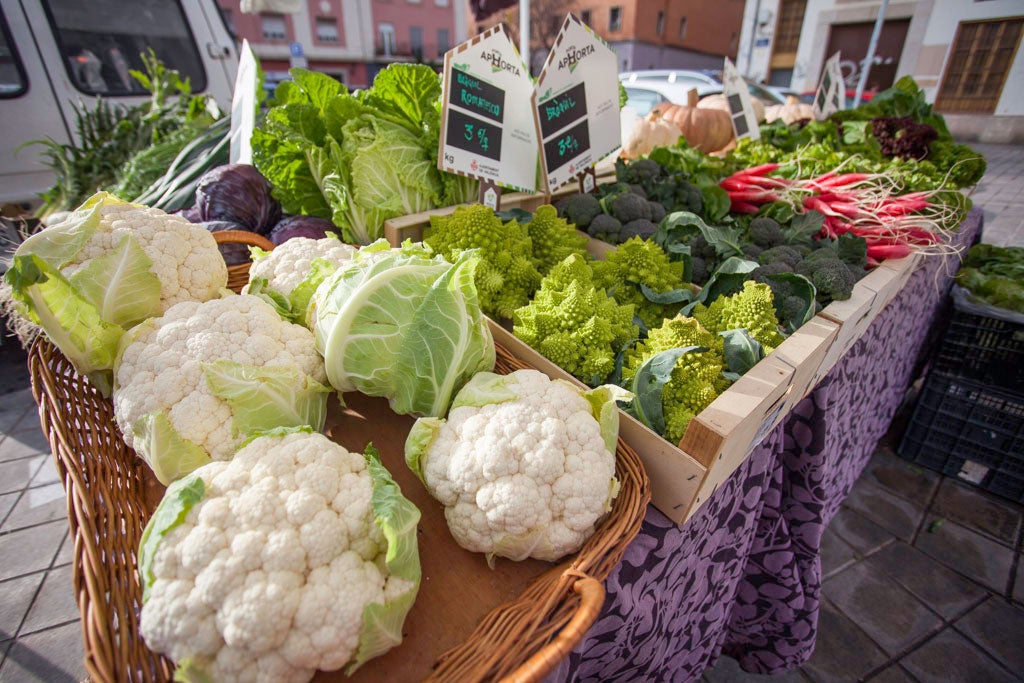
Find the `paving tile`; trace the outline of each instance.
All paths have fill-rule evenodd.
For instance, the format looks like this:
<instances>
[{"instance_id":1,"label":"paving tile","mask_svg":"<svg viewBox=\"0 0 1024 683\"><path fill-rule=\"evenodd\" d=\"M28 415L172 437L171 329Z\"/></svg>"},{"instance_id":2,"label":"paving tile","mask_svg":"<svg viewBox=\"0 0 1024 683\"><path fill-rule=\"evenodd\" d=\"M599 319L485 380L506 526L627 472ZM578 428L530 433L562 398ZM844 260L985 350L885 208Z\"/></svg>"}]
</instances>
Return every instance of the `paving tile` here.
<instances>
[{"instance_id":1,"label":"paving tile","mask_svg":"<svg viewBox=\"0 0 1024 683\"><path fill-rule=\"evenodd\" d=\"M6 434L10 433L29 408L35 406L30 389L24 389L0 396L0 433Z\"/></svg>"},{"instance_id":2,"label":"paving tile","mask_svg":"<svg viewBox=\"0 0 1024 683\"><path fill-rule=\"evenodd\" d=\"M862 562L824 581L822 593L850 618L890 655L899 653L941 626L941 619L926 608L924 604L890 578Z\"/></svg>"},{"instance_id":3,"label":"paving tile","mask_svg":"<svg viewBox=\"0 0 1024 683\"><path fill-rule=\"evenodd\" d=\"M894 494L867 480L861 479L856 483L846 501L845 505L871 520L898 538L911 542L924 513L923 506L919 506Z\"/></svg>"},{"instance_id":4,"label":"paving tile","mask_svg":"<svg viewBox=\"0 0 1024 683\"><path fill-rule=\"evenodd\" d=\"M35 633L18 639L10 649L0 671L0 679L7 683L14 683L46 681L48 683L75 683L85 678L84 655L80 625L76 622L52 629Z\"/></svg>"},{"instance_id":5,"label":"paving tile","mask_svg":"<svg viewBox=\"0 0 1024 683\"><path fill-rule=\"evenodd\" d=\"M859 556L864 556L893 541L894 537L883 528L849 508L841 508L837 514L830 523L828 528L835 531L837 535L854 549Z\"/></svg>"},{"instance_id":6,"label":"paving tile","mask_svg":"<svg viewBox=\"0 0 1024 683\"><path fill-rule=\"evenodd\" d=\"M762 675L749 673L741 669L737 661L729 657L722 656L713 668L704 672L704 679L710 683L806 683L807 679L798 671L791 671L773 675Z\"/></svg>"},{"instance_id":7,"label":"paving tile","mask_svg":"<svg viewBox=\"0 0 1024 683\"><path fill-rule=\"evenodd\" d=\"M857 560L857 555L853 548L845 542L829 527L822 536L820 554L822 575L826 578Z\"/></svg>"},{"instance_id":8,"label":"paving tile","mask_svg":"<svg viewBox=\"0 0 1024 683\"><path fill-rule=\"evenodd\" d=\"M984 649L990 655L998 660L1011 671L1024 672L1024 608L1012 605L1002 598L995 595L955 623L955 628Z\"/></svg>"},{"instance_id":9,"label":"paving tile","mask_svg":"<svg viewBox=\"0 0 1024 683\"><path fill-rule=\"evenodd\" d=\"M819 614L818 633L813 654L801 669L816 682L824 682L857 680L886 662L887 656L852 620L845 616L828 601L823 600Z\"/></svg>"},{"instance_id":10,"label":"paving tile","mask_svg":"<svg viewBox=\"0 0 1024 683\"><path fill-rule=\"evenodd\" d=\"M19 498L20 492L14 492L0 495L0 523L2 523L4 519L14 506Z\"/></svg>"},{"instance_id":11,"label":"paving tile","mask_svg":"<svg viewBox=\"0 0 1024 683\"><path fill-rule=\"evenodd\" d=\"M884 449L879 449L872 457L861 476L861 480L866 480L915 503L923 508L928 505L942 477L938 473L918 467Z\"/></svg>"},{"instance_id":12,"label":"paving tile","mask_svg":"<svg viewBox=\"0 0 1024 683\"><path fill-rule=\"evenodd\" d=\"M62 482L52 456L46 458L41 466L34 476L29 485L33 487Z\"/></svg>"},{"instance_id":13,"label":"paving tile","mask_svg":"<svg viewBox=\"0 0 1024 683\"><path fill-rule=\"evenodd\" d=\"M870 683L916 683L915 679L908 674L903 668L897 664L888 667L878 674L867 679Z\"/></svg>"},{"instance_id":14,"label":"paving tile","mask_svg":"<svg viewBox=\"0 0 1024 683\"><path fill-rule=\"evenodd\" d=\"M871 570L883 573L893 579L944 618L949 619L963 613L987 595L987 590L947 568L936 560L902 541L897 541L865 560Z\"/></svg>"},{"instance_id":15,"label":"paving tile","mask_svg":"<svg viewBox=\"0 0 1024 683\"><path fill-rule=\"evenodd\" d=\"M1016 545L1022 519L1022 511L1021 507L1003 501L976 488L964 485L951 478L945 478L929 512L955 521L967 527L990 536L1003 543L1012 547Z\"/></svg>"},{"instance_id":16,"label":"paving tile","mask_svg":"<svg viewBox=\"0 0 1024 683\"><path fill-rule=\"evenodd\" d=\"M39 573L0 582L0 594L2 598L0 602L0 639L16 635L24 617L28 612L34 598L45 576Z\"/></svg>"},{"instance_id":17,"label":"paving tile","mask_svg":"<svg viewBox=\"0 0 1024 683\"><path fill-rule=\"evenodd\" d=\"M1018 680L963 636L951 628L947 628L915 651L904 657L899 663L912 675L922 681L954 681L1000 683Z\"/></svg>"},{"instance_id":18,"label":"paving tile","mask_svg":"<svg viewBox=\"0 0 1024 683\"><path fill-rule=\"evenodd\" d=\"M0 527L0 531L7 532L51 521L66 519L67 515L67 507L65 494L61 484L50 484L44 486L26 489L10 514Z\"/></svg>"},{"instance_id":19,"label":"paving tile","mask_svg":"<svg viewBox=\"0 0 1024 683\"><path fill-rule=\"evenodd\" d=\"M73 586L72 567L68 566L49 571L21 629L21 633L27 634L78 619L80 615Z\"/></svg>"},{"instance_id":20,"label":"paving tile","mask_svg":"<svg viewBox=\"0 0 1024 683\"><path fill-rule=\"evenodd\" d=\"M0 494L19 491L27 487L42 463L41 458L37 456L4 462L0 462Z\"/></svg>"},{"instance_id":21,"label":"paving tile","mask_svg":"<svg viewBox=\"0 0 1024 683\"><path fill-rule=\"evenodd\" d=\"M1013 558L1013 551L978 533L938 517L930 516L915 543L916 547L953 569L1001 594L1007 590Z\"/></svg>"},{"instance_id":22,"label":"paving tile","mask_svg":"<svg viewBox=\"0 0 1024 683\"><path fill-rule=\"evenodd\" d=\"M0 580L49 568L53 559L56 555L64 534L67 530L66 523L58 521L6 534L0 536Z\"/></svg>"},{"instance_id":23,"label":"paving tile","mask_svg":"<svg viewBox=\"0 0 1024 683\"><path fill-rule=\"evenodd\" d=\"M37 425L35 427L9 434L0 444L0 462L41 454L47 454L52 452L48 442ZM23 422L32 420L31 416L27 416Z\"/></svg>"}]
</instances>

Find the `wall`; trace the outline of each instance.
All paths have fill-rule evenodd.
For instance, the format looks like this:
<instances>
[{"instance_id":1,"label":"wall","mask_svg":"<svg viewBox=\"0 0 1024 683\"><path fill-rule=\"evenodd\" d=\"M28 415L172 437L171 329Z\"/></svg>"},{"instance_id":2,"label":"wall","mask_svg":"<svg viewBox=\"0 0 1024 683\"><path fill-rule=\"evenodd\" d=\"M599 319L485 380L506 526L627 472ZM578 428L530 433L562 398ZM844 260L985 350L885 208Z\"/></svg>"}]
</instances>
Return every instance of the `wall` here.
<instances>
[{"instance_id":1,"label":"wall","mask_svg":"<svg viewBox=\"0 0 1024 683\"><path fill-rule=\"evenodd\" d=\"M657 45L636 41L610 43L619 56L619 71L668 68L691 69L721 69L723 65L723 56L710 54L674 47Z\"/></svg>"},{"instance_id":2,"label":"wall","mask_svg":"<svg viewBox=\"0 0 1024 683\"><path fill-rule=\"evenodd\" d=\"M455 11L452 6L462 0L372 0L371 5L372 28L378 57L380 50L378 33L380 24L386 23L393 24L400 55L410 55L410 28L417 27L422 28L423 42L423 61L436 62L443 59L443 52L439 58L437 34L438 29L447 29L449 38L448 49L460 43L455 30Z\"/></svg>"}]
</instances>

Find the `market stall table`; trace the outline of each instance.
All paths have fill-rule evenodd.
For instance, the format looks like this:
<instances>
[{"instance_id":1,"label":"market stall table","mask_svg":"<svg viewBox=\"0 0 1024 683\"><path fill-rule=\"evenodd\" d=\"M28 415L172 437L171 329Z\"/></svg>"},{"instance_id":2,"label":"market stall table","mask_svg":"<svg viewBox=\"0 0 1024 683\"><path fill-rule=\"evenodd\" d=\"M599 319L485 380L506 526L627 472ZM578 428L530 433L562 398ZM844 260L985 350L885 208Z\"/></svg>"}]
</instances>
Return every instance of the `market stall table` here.
<instances>
[{"instance_id":1,"label":"market stall table","mask_svg":"<svg viewBox=\"0 0 1024 683\"><path fill-rule=\"evenodd\" d=\"M584 640L548 680L694 680L722 654L736 658L744 670L767 675L798 667L812 655L816 636L821 586L821 538L827 526L884 435L910 383L920 351L945 300L958 265L959 256L927 257L906 285L847 354L785 420L771 432L691 520L680 528L650 506L640 533L627 550L621 565L607 578L605 609ZM973 209L953 239L953 244L964 250L981 234L982 211Z\"/></svg>"}]
</instances>

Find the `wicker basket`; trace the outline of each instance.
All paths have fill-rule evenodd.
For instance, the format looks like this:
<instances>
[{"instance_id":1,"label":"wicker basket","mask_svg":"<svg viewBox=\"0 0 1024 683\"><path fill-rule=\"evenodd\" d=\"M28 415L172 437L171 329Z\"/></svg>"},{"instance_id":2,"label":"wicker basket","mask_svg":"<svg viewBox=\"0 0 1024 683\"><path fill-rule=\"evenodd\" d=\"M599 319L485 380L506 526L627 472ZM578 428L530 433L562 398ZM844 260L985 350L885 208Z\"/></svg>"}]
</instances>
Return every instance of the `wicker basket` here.
<instances>
[{"instance_id":1,"label":"wicker basket","mask_svg":"<svg viewBox=\"0 0 1024 683\"><path fill-rule=\"evenodd\" d=\"M239 230L226 230L212 233L217 243L222 244L235 243L258 247L267 251L273 250L274 244L266 238L256 233ZM241 290L248 282L251 262L246 262L241 264L228 266L228 278L227 287L237 292Z\"/></svg>"},{"instance_id":2,"label":"wicker basket","mask_svg":"<svg viewBox=\"0 0 1024 683\"><path fill-rule=\"evenodd\" d=\"M148 468L124 443L115 422L111 406L49 341L40 338L30 350L29 367L41 421L66 490L70 526L74 544L74 585L82 620L86 670L97 681L169 681L174 667L168 660L148 650L138 634L141 592L136 573L136 552L144 526L163 492ZM444 653L428 651L424 671L431 680L458 681L510 680L539 681L579 642L600 611L604 596L602 584L640 528L650 495L649 481L636 454L620 440L617 451L617 475L623 485L610 513L578 554L559 566L545 569L543 563L509 563L503 568L539 567L522 593L504 604L484 605L489 609L471 632L459 635L462 644ZM384 676L372 664L390 656L384 655L354 674L358 680L409 680L425 674ZM526 366L499 346L496 372L509 372ZM396 659L410 657L415 648L404 643ZM320 673L317 677L344 680L342 673ZM421 554L435 552L435 546L421 543ZM424 510L425 518L431 514L443 520L438 510ZM422 630L413 630L407 641L413 640ZM486 581L500 583L495 573Z\"/></svg>"}]
</instances>

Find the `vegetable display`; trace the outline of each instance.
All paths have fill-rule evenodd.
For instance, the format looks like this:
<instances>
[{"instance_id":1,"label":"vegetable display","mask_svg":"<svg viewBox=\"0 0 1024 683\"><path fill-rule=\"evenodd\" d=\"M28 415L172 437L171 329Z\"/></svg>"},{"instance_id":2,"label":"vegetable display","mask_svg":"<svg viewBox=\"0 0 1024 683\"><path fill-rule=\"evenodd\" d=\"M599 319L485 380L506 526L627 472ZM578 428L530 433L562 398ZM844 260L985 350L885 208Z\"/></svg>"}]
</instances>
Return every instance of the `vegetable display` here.
<instances>
[{"instance_id":1,"label":"vegetable display","mask_svg":"<svg viewBox=\"0 0 1024 683\"><path fill-rule=\"evenodd\" d=\"M445 518L456 541L465 549L486 554L490 563L495 556L518 560L530 557L554 562L578 550L593 533L597 522L607 512L618 491L614 455L618 431L618 412L614 401L623 394L613 386L583 392L566 382L554 380L535 370L519 370L505 376L479 372L456 396L447 419L422 418L413 426L406 443L406 461L433 496L445 506Z\"/></svg>"},{"instance_id":2,"label":"vegetable display","mask_svg":"<svg viewBox=\"0 0 1024 683\"><path fill-rule=\"evenodd\" d=\"M439 416L446 412L453 396L477 372L492 370L495 360L494 344L482 312L473 277L481 260L474 250L462 253L454 264L411 242L393 251L384 239L357 252L317 288L306 317L315 334L316 348L324 357L328 380L340 392L357 390L367 395L387 397L394 413Z\"/></svg>"},{"instance_id":3,"label":"vegetable display","mask_svg":"<svg viewBox=\"0 0 1024 683\"><path fill-rule=\"evenodd\" d=\"M594 279L596 284L606 290L621 304L632 304L637 318L647 327L657 326L666 317L672 315L673 307L690 295L692 290L683 278L683 263L671 261L666 253L654 242L633 237L608 254L605 260L594 262Z\"/></svg>"},{"instance_id":4,"label":"vegetable display","mask_svg":"<svg viewBox=\"0 0 1024 683\"><path fill-rule=\"evenodd\" d=\"M970 249L956 278L956 283L969 290L973 296L988 304L1020 313L1024 313L1024 247L999 247L988 244L978 244Z\"/></svg>"},{"instance_id":5,"label":"vegetable display","mask_svg":"<svg viewBox=\"0 0 1024 683\"><path fill-rule=\"evenodd\" d=\"M113 400L115 417L127 443L148 463L159 480L166 485L212 460L227 460L247 436L267 429L308 425L316 429L323 428L328 392L323 362L316 350L312 334L304 327L283 321L272 307L255 296L232 295L202 303L186 301L169 309L162 317L149 319L126 334L116 370Z\"/></svg>"},{"instance_id":6,"label":"vegetable display","mask_svg":"<svg viewBox=\"0 0 1024 683\"><path fill-rule=\"evenodd\" d=\"M418 510L404 496L370 446L365 456L348 450L309 429L280 429L258 436L241 448L230 462L212 462L171 485L144 532L139 553L139 573L143 591L140 631L148 647L175 660L182 681L309 681L317 670L332 671L344 667L348 674L401 642L403 622L417 595L421 577L417 537Z\"/></svg>"},{"instance_id":7,"label":"vegetable display","mask_svg":"<svg viewBox=\"0 0 1024 683\"><path fill-rule=\"evenodd\" d=\"M227 281L227 269L214 240L208 230L162 211L127 203L103 191L92 196L64 220L29 237L15 251L12 264L5 276L22 314L40 327L81 373L87 375L103 394L110 396L113 364L124 332L148 318L160 315L179 302L204 301L217 297Z\"/></svg>"}]
</instances>

